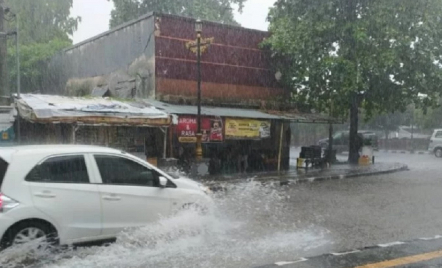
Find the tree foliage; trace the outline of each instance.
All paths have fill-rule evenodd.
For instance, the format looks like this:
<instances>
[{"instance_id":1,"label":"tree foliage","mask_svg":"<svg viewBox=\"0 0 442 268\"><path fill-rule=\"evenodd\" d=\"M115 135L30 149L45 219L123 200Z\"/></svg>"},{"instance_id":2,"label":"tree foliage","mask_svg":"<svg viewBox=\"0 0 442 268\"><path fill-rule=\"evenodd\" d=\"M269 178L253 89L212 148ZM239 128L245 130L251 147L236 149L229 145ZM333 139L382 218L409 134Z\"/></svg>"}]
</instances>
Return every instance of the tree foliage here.
<instances>
[{"instance_id":1,"label":"tree foliage","mask_svg":"<svg viewBox=\"0 0 442 268\"><path fill-rule=\"evenodd\" d=\"M43 79L49 75L45 72L48 70L47 65L51 58L59 51L71 45L71 42L55 38L55 39L45 43L35 43L23 45L20 46L20 54L21 66L20 70L21 78L21 88L22 92L44 92L43 83ZM16 49L8 49L8 59L9 73L11 88L11 92L16 92L16 81L17 77L16 60Z\"/></svg>"},{"instance_id":2,"label":"tree foliage","mask_svg":"<svg viewBox=\"0 0 442 268\"><path fill-rule=\"evenodd\" d=\"M237 5L240 12L242 10L243 4L246 0L184 0L180 1L172 0L107 0L113 2L115 8L111 11L110 27L112 28L130 20L135 19L142 15L152 11L168 14L178 15L197 18L229 24L238 25L238 24L234 19L233 10L233 5Z\"/></svg>"},{"instance_id":3,"label":"tree foliage","mask_svg":"<svg viewBox=\"0 0 442 268\"><path fill-rule=\"evenodd\" d=\"M385 112L404 111L411 101L418 107L426 108L437 103L439 90L442 80L440 64L442 57L442 28L440 27L442 7L442 0L328 0L278 0L269 15L271 37L263 44L270 47L277 62L274 66L283 73L283 83L294 91L295 100L310 104L318 110L329 112L332 102L334 116L346 116L350 113L352 104L356 104L353 114L356 114L356 120L349 123L357 128L357 108L362 106L368 117L377 112Z\"/></svg>"},{"instance_id":4,"label":"tree foliage","mask_svg":"<svg viewBox=\"0 0 442 268\"><path fill-rule=\"evenodd\" d=\"M19 14L20 23L20 43L23 44L48 42L55 39L59 39L72 42L71 37L73 33L77 28L80 18L76 17L74 18L70 16L70 10L73 4L73 0L5 0L5 5L9 7L13 13ZM8 27L15 30L16 25L16 21L12 19L9 24Z\"/></svg>"},{"instance_id":5,"label":"tree foliage","mask_svg":"<svg viewBox=\"0 0 442 268\"><path fill-rule=\"evenodd\" d=\"M76 29L80 20L79 16L74 18L70 16L70 10L74 0L5 0L5 5L9 7L12 13L18 14L19 21L21 74L21 87L23 92L33 92L41 90L42 80L45 75L46 65L52 56L57 52L66 47L72 45L71 36ZM15 92L16 88L16 56L15 43L11 39L8 45L8 61L11 92ZM8 29L16 29L17 19L12 16L8 16Z\"/></svg>"}]
</instances>

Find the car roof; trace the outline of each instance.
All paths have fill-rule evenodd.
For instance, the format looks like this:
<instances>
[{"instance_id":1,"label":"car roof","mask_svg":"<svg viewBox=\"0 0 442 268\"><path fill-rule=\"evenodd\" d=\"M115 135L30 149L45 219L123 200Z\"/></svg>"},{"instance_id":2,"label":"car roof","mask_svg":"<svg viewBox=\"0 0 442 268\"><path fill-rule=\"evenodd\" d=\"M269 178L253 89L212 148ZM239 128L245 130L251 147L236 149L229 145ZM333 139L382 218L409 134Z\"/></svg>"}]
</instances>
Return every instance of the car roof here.
<instances>
[{"instance_id":1,"label":"car roof","mask_svg":"<svg viewBox=\"0 0 442 268\"><path fill-rule=\"evenodd\" d=\"M0 147L0 157L7 162L10 163L14 155L19 155L24 154L28 155L37 154L46 154L51 155L55 154L72 153L121 153L121 150L112 149L112 148L98 146L88 145L66 145L58 144L56 145L27 145L7 147Z\"/></svg>"}]
</instances>

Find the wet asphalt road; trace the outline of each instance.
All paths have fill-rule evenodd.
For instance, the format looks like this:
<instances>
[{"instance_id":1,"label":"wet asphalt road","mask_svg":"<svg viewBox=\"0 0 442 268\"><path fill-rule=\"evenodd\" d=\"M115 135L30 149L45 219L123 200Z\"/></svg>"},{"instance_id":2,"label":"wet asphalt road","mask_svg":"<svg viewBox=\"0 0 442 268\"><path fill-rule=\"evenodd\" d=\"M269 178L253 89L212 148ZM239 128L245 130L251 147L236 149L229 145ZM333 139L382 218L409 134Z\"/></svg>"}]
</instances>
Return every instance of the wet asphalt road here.
<instances>
[{"instance_id":1,"label":"wet asphalt road","mask_svg":"<svg viewBox=\"0 0 442 268\"><path fill-rule=\"evenodd\" d=\"M321 248L319 254L317 250L305 253L305 257L309 257L334 252L343 252L389 242L414 240L423 237L433 237L442 233L442 160L428 154L398 154L380 152L376 154L376 162L399 162L407 164L410 170L386 175L355 178L304 184L284 188L287 204L286 210L298 221L298 227L303 228L310 226L315 226L323 228L329 231L329 237L332 242L326 247ZM362 264L358 262L345 262L346 257L342 256L340 262L324 262L327 258L321 257L324 261L321 265L306 266L307 262L287 265L287 267L355 267ZM359 259L363 258L365 263L376 262L376 258L366 258L365 254L371 254L377 257L382 250L375 254L368 249L362 253L352 254L351 258ZM435 258L428 262L418 262L416 267L430 266L435 267L442 267L442 258ZM407 253L385 252L382 259L394 259L402 256ZM411 255L422 253L412 243L405 246ZM437 243L424 249L430 251L442 250L442 243ZM291 261L289 260L272 260L272 263L279 261ZM392 266L375 266L379 267L394 267Z\"/></svg>"},{"instance_id":2,"label":"wet asphalt road","mask_svg":"<svg viewBox=\"0 0 442 268\"><path fill-rule=\"evenodd\" d=\"M122 234L116 243L103 247L90 247L62 250L58 253L46 252L34 254L27 248L0 254L0 267L40 267L77 268L168 267L192 268L281 267L288 268L343 267L379 268L390 267L442 267L442 237L428 241L418 239L442 234L442 160L428 154L423 155L397 154L378 152L376 162L399 162L407 164L411 170L379 176L361 177L337 180L319 181L284 186L266 185L256 182L231 185L227 191L213 194L217 207L214 214L203 215L188 210L171 217ZM397 242L408 242L403 244L381 247L376 245ZM352 251L356 249L361 251L347 254L329 254ZM363 266L371 263L379 263L373 266Z\"/></svg>"}]
</instances>

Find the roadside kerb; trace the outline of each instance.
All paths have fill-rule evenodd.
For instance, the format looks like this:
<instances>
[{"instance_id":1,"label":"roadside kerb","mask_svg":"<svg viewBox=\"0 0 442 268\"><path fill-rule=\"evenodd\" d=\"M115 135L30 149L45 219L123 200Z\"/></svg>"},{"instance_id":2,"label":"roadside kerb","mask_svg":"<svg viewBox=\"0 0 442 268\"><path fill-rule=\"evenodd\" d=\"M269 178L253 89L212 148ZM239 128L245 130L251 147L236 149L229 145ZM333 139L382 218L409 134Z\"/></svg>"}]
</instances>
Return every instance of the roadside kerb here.
<instances>
[{"instance_id":1,"label":"roadside kerb","mask_svg":"<svg viewBox=\"0 0 442 268\"><path fill-rule=\"evenodd\" d=\"M408 170L408 166L404 164L395 163L395 167L379 170L363 171L359 172L351 173L347 169L347 174L345 171L339 174L325 175L316 174L317 176L313 175L309 176L308 174L300 176L297 178L290 178L290 174L282 175L280 176L276 175L264 177L256 178L258 177L253 177L249 179L236 179L221 181L206 181L205 184L210 188L215 191L219 190L223 190L225 185L228 185L240 183L245 183L255 181L260 182L263 184L267 184L283 186L294 184L310 182L316 182L330 180L336 180L348 178L353 178L365 176L370 176L386 174L402 171Z\"/></svg>"},{"instance_id":2,"label":"roadside kerb","mask_svg":"<svg viewBox=\"0 0 442 268\"><path fill-rule=\"evenodd\" d=\"M322 181L331 180L335 180L349 178L353 178L365 176L370 176L386 174L402 171L404 171L408 170L408 166L404 164L401 165L401 166L389 169L365 172L361 172L348 174L336 174L328 176L311 177L305 178L299 178L288 180L280 180L280 185L282 186L292 184L308 182Z\"/></svg>"}]
</instances>

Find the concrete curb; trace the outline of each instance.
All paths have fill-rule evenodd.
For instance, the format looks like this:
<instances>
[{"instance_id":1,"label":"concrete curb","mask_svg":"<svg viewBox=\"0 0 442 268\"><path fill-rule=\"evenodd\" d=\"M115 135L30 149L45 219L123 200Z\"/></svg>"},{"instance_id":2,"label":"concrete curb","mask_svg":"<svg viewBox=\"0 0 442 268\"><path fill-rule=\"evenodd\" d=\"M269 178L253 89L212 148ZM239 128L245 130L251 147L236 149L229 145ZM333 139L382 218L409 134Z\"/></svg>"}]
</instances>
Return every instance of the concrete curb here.
<instances>
[{"instance_id":1,"label":"concrete curb","mask_svg":"<svg viewBox=\"0 0 442 268\"><path fill-rule=\"evenodd\" d=\"M392 173L396 172L409 170L407 165L403 164L398 164L400 165L393 168L381 170L373 171L361 172L349 174L338 174L327 176L310 177L289 179L278 179L278 177L257 178L254 181L260 182L265 185L266 184L285 186L301 183L316 182L330 180L336 180L348 178L353 178L365 176L370 176L386 174ZM212 191L216 191L225 190L225 187L222 185L248 182L252 180L237 179L233 180L220 182L213 182L212 186L210 182L206 183Z\"/></svg>"},{"instance_id":2,"label":"concrete curb","mask_svg":"<svg viewBox=\"0 0 442 268\"><path fill-rule=\"evenodd\" d=\"M408 166L404 164L403 164L399 167L397 167L389 169L376 171L366 172L362 172L351 174L344 174L327 176L317 177L304 178L289 180L280 181L281 186L285 185L307 182L323 181L330 180L335 180L347 178L353 178L365 176L370 176L386 174L402 171L404 171L408 170Z\"/></svg>"}]
</instances>

